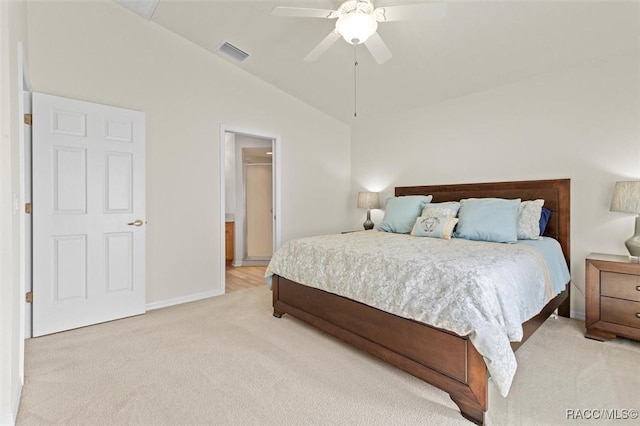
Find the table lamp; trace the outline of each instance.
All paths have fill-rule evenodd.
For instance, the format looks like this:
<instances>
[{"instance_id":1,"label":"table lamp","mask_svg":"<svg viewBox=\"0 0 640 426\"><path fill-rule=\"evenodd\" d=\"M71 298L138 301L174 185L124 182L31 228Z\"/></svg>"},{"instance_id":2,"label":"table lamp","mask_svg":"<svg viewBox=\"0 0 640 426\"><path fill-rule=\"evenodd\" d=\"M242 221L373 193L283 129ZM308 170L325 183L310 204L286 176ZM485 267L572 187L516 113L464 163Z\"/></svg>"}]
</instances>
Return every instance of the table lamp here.
<instances>
[{"instance_id":1,"label":"table lamp","mask_svg":"<svg viewBox=\"0 0 640 426\"><path fill-rule=\"evenodd\" d=\"M363 224L365 230L369 230L373 228L375 224L371 221L370 214L370 210L380 208L379 195L377 192L359 192L357 200L357 208L363 209L367 209L367 214L365 222Z\"/></svg>"},{"instance_id":2,"label":"table lamp","mask_svg":"<svg viewBox=\"0 0 640 426\"><path fill-rule=\"evenodd\" d=\"M636 214L635 227L635 231L634 235L625 241L625 245L629 251L630 255L636 257L640 256L640 181L620 181L615 184L614 192L610 207L610 211Z\"/></svg>"}]
</instances>

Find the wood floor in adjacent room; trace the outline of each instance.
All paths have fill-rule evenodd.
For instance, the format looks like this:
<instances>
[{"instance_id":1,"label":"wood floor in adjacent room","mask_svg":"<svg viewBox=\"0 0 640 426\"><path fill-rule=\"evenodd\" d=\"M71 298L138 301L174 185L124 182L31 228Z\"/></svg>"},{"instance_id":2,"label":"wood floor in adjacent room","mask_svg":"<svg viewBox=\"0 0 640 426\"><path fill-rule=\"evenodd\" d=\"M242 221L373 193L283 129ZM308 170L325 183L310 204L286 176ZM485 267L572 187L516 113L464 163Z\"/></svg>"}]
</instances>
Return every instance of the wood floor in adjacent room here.
<instances>
[{"instance_id":1,"label":"wood floor in adjacent room","mask_svg":"<svg viewBox=\"0 0 640 426\"><path fill-rule=\"evenodd\" d=\"M246 266L240 267L226 266L226 293L230 293L235 291L247 289L266 285L264 275L265 274L266 266Z\"/></svg>"}]
</instances>

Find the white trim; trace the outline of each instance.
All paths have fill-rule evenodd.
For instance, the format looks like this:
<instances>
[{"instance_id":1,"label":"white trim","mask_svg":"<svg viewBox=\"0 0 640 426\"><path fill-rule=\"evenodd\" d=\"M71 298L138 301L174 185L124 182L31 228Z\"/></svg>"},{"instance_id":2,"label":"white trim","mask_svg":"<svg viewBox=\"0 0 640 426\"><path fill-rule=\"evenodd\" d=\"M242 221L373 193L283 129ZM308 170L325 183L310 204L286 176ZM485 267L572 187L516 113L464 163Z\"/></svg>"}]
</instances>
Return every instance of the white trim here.
<instances>
[{"instance_id":1,"label":"white trim","mask_svg":"<svg viewBox=\"0 0 640 426\"><path fill-rule=\"evenodd\" d=\"M226 154L225 145L225 132L233 133L262 138L267 139L271 139L273 147L272 151L273 183L273 205L275 218L274 223L274 253L281 245L281 170L281 150L282 144L280 135L267 133L239 127L222 124L220 128L219 145L220 143L220 159L219 163L220 173L220 251L220 278L222 295L224 294L226 286L225 277L226 268L225 249L225 215L226 211L225 206L225 182L226 178L225 173L226 170L225 165ZM234 258L234 266L242 261L237 262Z\"/></svg>"},{"instance_id":2,"label":"white trim","mask_svg":"<svg viewBox=\"0 0 640 426\"><path fill-rule=\"evenodd\" d=\"M26 251L27 242L26 223L24 207L26 198L26 162L31 160L25 158L25 136L24 115L26 112L24 98L26 70L23 43L17 42L17 71L18 115L17 119L19 120L18 127L19 175L19 208L18 212L19 238L19 295L25 295L27 286L26 280L27 275L26 270L27 266ZM25 347L24 342L26 335L25 319L26 312L25 303L22 297L20 297L21 302L19 306L18 318L20 319L19 330L19 344L18 361L19 367L18 372L21 382L24 382L24 358Z\"/></svg>"},{"instance_id":3,"label":"white trim","mask_svg":"<svg viewBox=\"0 0 640 426\"><path fill-rule=\"evenodd\" d=\"M570 312L570 318L584 321L585 319L585 313L582 311L578 311L571 309Z\"/></svg>"},{"instance_id":4,"label":"white trim","mask_svg":"<svg viewBox=\"0 0 640 426\"><path fill-rule=\"evenodd\" d=\"M22 78L23 76L22 85L22 90L29 92L32 92L32 86L28 70L28 65L26 61L26 56L24 55L24 51L22 43L18 41L18 54L22 56Z\"/></svg>"},{"instance_id":5,"label":"white trim","mask_svg":"<svg viewBox=\"0 0 640 426\"><path fill-rule=\"evenodd\" d=\"M281 233L282 229L281 220L281 160L282 143L279 135L273 138L274 148L272 156L272 161L274 185L274 197L273 201L275 216L275 223L274 244L273 253L281 247Z\"/></svg>"},{"instance_id":6,"label":"white trim","mask_svg":"<svg viewBox=\"0 0 640 426\"><path fill-rule=\"evenodd\" d=\"M24 380L21 380L20 384L17 387L14 393L12 403L13 413L13 417L14 425L17 420L17 415L18 415L21 398L22 389L23 389Z\"/></svg>"},{"instance_id":7,"label":"white trim","mask_svg":"<svg viewBox=\"0 0 640 426\"><path fill-rule=\"evenodd\" d=\"M22 388L22 382L20 385L16 387L11 403L11 408L10 410L0 414L0 425L5 426L11 426L15 425L17 418L21 396Z\"/></svg>"},{"instance_id":8,"label":"white trim","mask_svg":"<svg viewBox=\"0 0 640 426\"><path fill-rule=\"evenodd\" d=\"M244 260L243 260L242 264L237 266L267 266L270 260L271 259L246 259ZM235 266L237 265L232 265Z\"/></svg>"},{"instance_id":9,"label":"white trim","mask_svg":"<svg viewBox=\"0 0 640 426\"><path fill-rule=\"evenodd\" d=\"M220 158L219 162L220 182L220 231L220 290L224 295L226 286L225 280L226 270L226 255L225 246L226 222L225 218L226 214L226 196L225 192L226 172L226 141L225 136L226 130L226 126L222 125L219 138L219 152Z\"/></svg>"},{"instance_id":10,"label":"white trim","mask_svg":"<svg viewBox=\"0 0 640 426\"><path fill-rule=\"evenodd\" d=\"M0 425L5 426L13 426L15 423L14 416L12 412L10 411L6 411L8 412L0 413Z\"/></svg>"},{"instance_id":11,"label":"white trim","mask_svg":"<svg viewBox=\"0 0 640 426\"><path fill-rule=\"evenodd\" d=\"M204 299L219 296L224 294L224 292L216 291L208 291L206 292L198 293L194 294L165 300L146 304L146 310L149 311L172 306Z\"/></svg>"}]
</instances>

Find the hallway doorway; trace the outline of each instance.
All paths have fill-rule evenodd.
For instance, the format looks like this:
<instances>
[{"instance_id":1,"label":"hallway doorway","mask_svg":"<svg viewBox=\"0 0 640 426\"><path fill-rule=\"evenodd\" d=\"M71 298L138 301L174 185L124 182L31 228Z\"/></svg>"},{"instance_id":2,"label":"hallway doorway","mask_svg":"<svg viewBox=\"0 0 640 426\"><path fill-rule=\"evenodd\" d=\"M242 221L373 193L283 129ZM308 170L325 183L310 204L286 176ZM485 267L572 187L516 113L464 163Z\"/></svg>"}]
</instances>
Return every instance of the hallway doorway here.
<instances>
[{"instance_id":1,"label":"hallway doorway","mask_svg":"<svg viewBox=\"0 0 640 426\"><path fill-rule=\"evenodd\" d=\"M221 147L224 164L221 202L224 234L222 252L224 256L224 271L223 288L225 292L264 284L264 270L275 250L279 245L279 215L277 214L279 202L278 185L279 168L278 155L278 137L244 130L227 128L223 126Z\"/></svg>"}]
</instances>

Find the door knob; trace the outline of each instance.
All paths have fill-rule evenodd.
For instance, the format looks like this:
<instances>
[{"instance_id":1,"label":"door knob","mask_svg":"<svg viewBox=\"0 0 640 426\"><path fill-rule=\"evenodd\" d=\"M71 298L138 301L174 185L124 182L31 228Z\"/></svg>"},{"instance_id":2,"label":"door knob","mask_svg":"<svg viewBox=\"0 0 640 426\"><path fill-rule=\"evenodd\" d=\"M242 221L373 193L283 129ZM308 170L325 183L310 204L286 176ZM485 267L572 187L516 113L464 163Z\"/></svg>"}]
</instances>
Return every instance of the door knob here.
<instances>
[{"instance_id":1,"label":"door knob","mask_svg":"<svg viewBox=\"0 0 640 426\"><path fill-rule=\"evenodd\" d=\"M141 227L144 223L143 221L138 219L133 222L128 223L128 225L133 226Z\"/></svg>"}]
</instances>

